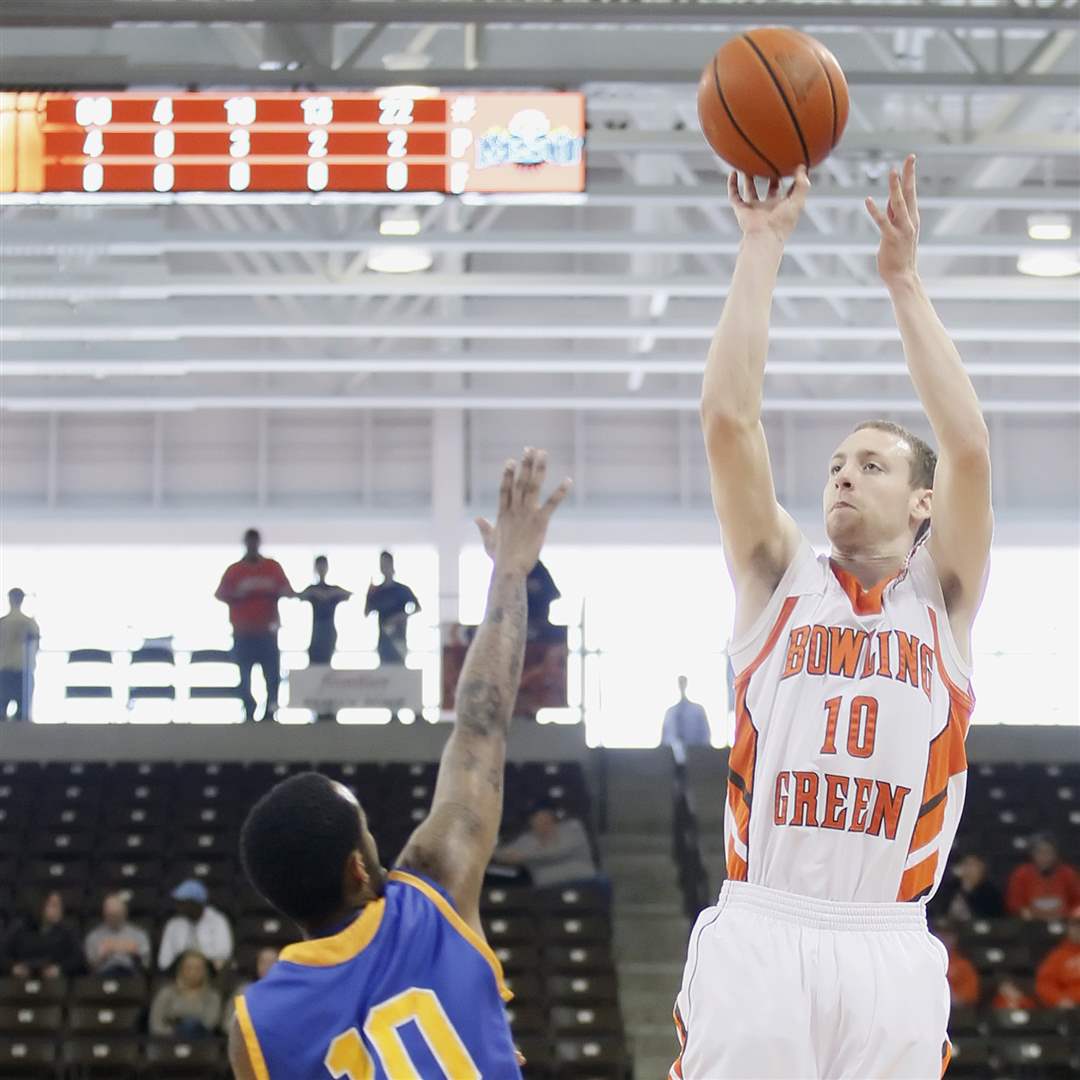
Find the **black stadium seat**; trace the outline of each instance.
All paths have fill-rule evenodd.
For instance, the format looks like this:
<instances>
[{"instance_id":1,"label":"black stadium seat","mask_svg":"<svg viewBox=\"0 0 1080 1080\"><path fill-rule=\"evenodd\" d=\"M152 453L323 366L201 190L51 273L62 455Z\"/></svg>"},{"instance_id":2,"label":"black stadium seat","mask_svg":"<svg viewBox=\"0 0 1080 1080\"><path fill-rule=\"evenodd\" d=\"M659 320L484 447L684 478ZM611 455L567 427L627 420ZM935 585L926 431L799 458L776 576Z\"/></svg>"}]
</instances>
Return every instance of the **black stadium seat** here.
<instances>
[{"instance_id":1,"label":"black stadium seat","mask_svg":"<svg viewBox=\"0 0 1080 1080\"><path fill-rule=\"evenodd\" d=\"M175 1080L204 1080L219 1074L225 1068L227 1061L222 1043L215 1039L205 1039L196 1041L153 1039L146 1042L142 1076L148 1080L155 1080L160 1077Z\"/></svg>"},{"instance_id":2,"label":"black stadium seat","mask_svg":"<svg viewBox=\"0 0 1080 1080\"><path fill-rule=\"evenodd\" d=\"M68 1027L73 1034L97 1036L135 1033L142 1015L143 1009L140 1005L123 1006L97 1003L99 1004L74 1006L69 1010Z\"/></svg>"},{"instance_id":3,"label":"black stadium seat","mask_svg":"<svg viewBox=\"0 0 1080 1080\"><path fill-rule=\"evenodd\" d=\"M100 975L80 976L73 980L70 998L73 1005L92 1006L105 1006L119 1008L144 1005L148 997L147 982L144 976L137 974L120 976Z\"/></svg>"},{"instance_id":4,"label":"black stadium seat","mask_svg":"<svg viewBox=\"0 0 1080 1080\"><path fill-rule=\"evenodd\" d=\"M65 1000L68 989L68 981L62 977L47 979L34 977L24 978L13 976L0 977L0 1006L15 1006L26 1005L35 1006L58 1005Z\"/></svg>"},{"instance_id":5,"label":"black stadium seat","mask_svg":"<svg viewBox=\"0 0 1080 1080\"><path fill-rule=\"evenodd\" d=\"M20 1004L22 1005L0 1006L0 1034L19 1037L42 1036L51 1036L57 1034L60 1030L64 1011L61 1006L54 1004Z\"/></svg>"},{"instance_id":6,"label":"black stadium seat","mask_svg":"<svg viewBox=\"0 0 1080 1080\"><path fill-rule=\"evenodd\" d=\"M0 1036L0 1080L53 1080L56 1076L56 1064L59 1058L57 1042L52 1039Z\"/></svg>"},{"instance_id":7,"label":"black stadium seat","mask_svg":"<svg viewBox=\"0 0 1080 1080\"><path fill-rule=\"evenodd\" d=\"M63 1042L63 1060L75 1077L99 1080L131 1080L138 1076L141 1057L141 1047L138 1038L92 1037L72 1037Z\"/></svg>"}]
</instances>

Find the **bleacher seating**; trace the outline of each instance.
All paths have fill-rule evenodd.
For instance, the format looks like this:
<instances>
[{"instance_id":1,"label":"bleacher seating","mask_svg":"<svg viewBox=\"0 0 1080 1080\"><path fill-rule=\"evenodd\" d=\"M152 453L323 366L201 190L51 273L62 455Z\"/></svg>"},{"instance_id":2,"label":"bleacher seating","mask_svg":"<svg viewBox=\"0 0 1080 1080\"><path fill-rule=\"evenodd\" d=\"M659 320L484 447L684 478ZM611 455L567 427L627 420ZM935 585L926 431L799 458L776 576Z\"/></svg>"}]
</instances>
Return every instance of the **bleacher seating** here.
<instances>
[{"instance_id":1,"label":"bleacher seating","mask_svg":"<svg viewBox=\"0 0 1080 1080\"><path fill-rule=\"evenodd\" d=\"M111 764L56 763L45 766L8 763L0 767L0 919L0 932L11 923L21 898L56 888L64 897L66 918L82 934L99 921L103 894L118 888L127 893L131 920L146 929L155 945L173 906L168 894L179 881L192 875L206 882L212 904L230 916L236 940L235 967L250 972L258 948L297 940L296 928L272 911L244 879L237 856L240 824L253 802L274 783L308 766L296 764L168 763ZM515 1035L529 1061L524 1074L531 1080L626 1080L628 1065L612 955L609 899L605 889L588 887L534 889L517 885L490 885L482 894L482 918L515 996L511 1006ZM152 972L150 978L82 976L56 980L0 978L0 1080L150 1077L209 1080L228 1075L223 1038L184 1043L146 1037L146 1013L161 979ZM315 767L353 789L365 806L384 861L390 862L430 805L436 772L434 763L379 764L338 762ZM505 837L523 828L531 804L542 795L591 826L594 814L581 766L542 762L507 766ZM222 975L227 993L241 977L235 969ZM18 881L21 894L5 884Z\"/></svg>"}]
</instances>

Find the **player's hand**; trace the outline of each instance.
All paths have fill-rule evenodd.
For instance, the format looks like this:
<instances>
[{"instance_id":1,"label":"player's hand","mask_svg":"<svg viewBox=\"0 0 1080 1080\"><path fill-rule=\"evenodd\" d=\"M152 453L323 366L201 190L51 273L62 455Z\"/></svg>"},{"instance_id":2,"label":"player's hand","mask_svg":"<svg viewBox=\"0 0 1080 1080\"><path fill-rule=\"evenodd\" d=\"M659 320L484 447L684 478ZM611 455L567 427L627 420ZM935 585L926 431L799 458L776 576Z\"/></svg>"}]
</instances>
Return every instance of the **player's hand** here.
<instances>
[{"instance_id":1,"label":"player's hand","mask_svg":"<svg viewBox=\"0 0 1080 1080\"><path fill-rule=\"evenodd\" d=\"M728 193L730 201L743 234L748 237L755 235L766 235L785 241L795 229L810 187L810 181L805 166L799 166L791 185L785 194L778 179L771 181L765 199L759 198L753 177L742 176L741 190L739 174L733 172L729 177Z\"/></svg>"},{"instance_id":2,"label":"player's hand","mask_svg":"<svg viewBox=\"0 0 1080 1080\"><path fill-rule=\"evenodd\" d=\"M878 273L887 286L915 277L917 270L917 248L919 229L919 219L916 190L916 158L912 153L904 161L901 172L892 167L889 174L889 198L886 211L882 212L871 197L866 198L866 208L881 233L877 258Z\"/></svg>"},{"instance_id":3,"label":"player's hand","mask_svg":"<svg viewBox=\"0 0 1080 1080\"><path fill-rule=\"evenodd\" d=\"M497 569L527 575L538 560L551 516L564 499L571 486L569 478L563 480L542 505L539 498L546 474L547 453L527 447L521 461L508 460L504 467L500 489L498 515L494 525L484 518L475 519L487 552L493 559Z\"/></svg>"}]
</instances>

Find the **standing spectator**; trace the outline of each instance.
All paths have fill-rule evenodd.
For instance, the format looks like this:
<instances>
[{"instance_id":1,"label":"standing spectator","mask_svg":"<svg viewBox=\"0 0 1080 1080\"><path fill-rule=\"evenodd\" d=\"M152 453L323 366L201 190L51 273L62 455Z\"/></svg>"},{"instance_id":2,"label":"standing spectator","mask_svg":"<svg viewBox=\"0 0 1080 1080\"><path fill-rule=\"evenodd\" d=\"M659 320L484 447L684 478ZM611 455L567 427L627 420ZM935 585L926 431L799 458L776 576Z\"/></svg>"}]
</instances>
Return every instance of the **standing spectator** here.
<instances>
[{"instance_id":1,"label":"standing spectator","mask_svg":"<svg viewBox=\"0 0 1080 1080\"><path fill-rule=\"evenodd\" d=\"M249 529L244 535L246 552L243 558L226 569L215 595L217 599L227 604L234 633L234 654L240 675L240 687L247 721L254 721L255 703L251 693L251 672L256 663L261 668L267 689L266 719L272 719L277 709L280 674L280 654L277 638L279 624L278 602L280 598L296 596L282 568L275 560L260 555L261 536L257 530Z\"/></svg>"},{"instance_id":2,"label":"standing spectator","mask_svg":"<svg viewBox=\"0 0 1080 1080\"><path fill-rule=\"evenodd\" d=\"M1080 874L1071 866L1061 861L1056 842L1046 834L1034 838L1031 848L1031 860L1019 866L1012 872L1007 886L1006 903L1009 913L1027 919L1051 919L1062 918L1080 903Z\"/></svg>"},{"instance_id":3,"label":"standing spectator","mask_svg":"<svg viewBox=\"0 0 1080 1080\"><path fill-rule=\"evenodd\" d=\"M383 551L380 556L380 571L383 575L383 580L379 585L369 584L365 605L365 616L377 612L379 625L378 650L380 664L403 665L405 661L407 619L422 610L418 600L409 587L395 580L394 560L389 552Z\"/></svg>"},{"instance_id":4,"label":"standing spectator","mask_svg":"<svg viewBox=\"0 0 1080 1080\"><path fill-rule=\"evenodd\" d=\"M102 913L103 922L89 932L85 941L85 955L91 973L116 975L142 972L149 968L151 960L151 946L149 938L145 931L129 922L127 903L121 893L111 893L104 898Z\"/></svg>"},{"instance_id":5,"label":"standing spectator","mask_svg":"<svg viewBox=\"0 0 1080 1080\"><path fill-rule=\"evenodd\" d=\"M512 842L497 849L493 857L495 862L526 869L534 885L540 888L597 881L599 876L593 858L587 834L581 822L573 818L559 819L551 802L545 799L537 802L530 813L527 831Z\"/></svg>"},{"instance_id":6,"label":"standing spectator","mask_svg":"<svg viewBox=\"0 0 1080 1080\"><path fill-rule=\"evenodd\" d=\"M187 879L170 894L176 902L177 913L165 925L158 953L158 966L163 971L169 970L178 956L188 950L199 951L219 972L231 958L233 950L233 937L228 920L220 911L209 905L207 889L203 883L194 879Z\"/></svg>"},{"instance_id":7,"label":"standing spectator","mask_svg":"<svg viewBox=\"0 0 1080 1080\"><path fill-rule=\"evenodd\" d=\"M196 950L186 950L180 958L174 983L163 985L154 998L149 1016L149 1028L151 1036L187 1039L205 1037L213 1034L220 1022L222 1013L222 996L210 985L209 968L206 958Z\"/></svg>"},{"instance_id":8,"label":"standing spectator","mask_svg":"<svg viewBox=\"0 0 1080 1080\"><path fill-rule=\"evenodd\" d=\"M1071 910L1068 921L1066 939L1048 954L1038 968L1036 978L1036 992L1043 1004L1049 1007L1072 1008L1080 1006L1080 905Z\"/></svg>"},{"instance_id":9,"label":"standing spectator","mask_svg":"<svg viewBox=\"0 0 1080 1080\"><path fill-rule=\"evenodd\" d=\"M990 1008L1006 1010L1020 1009L1029 1010L1037 1007L1037 1001L1024 991L1013 977L1007 975L999 984L997 992L991 1002Z\"/></svg>"},{"instance_id":10,"label":"standing spectator","mask_svg":"<svg viewBox=\"0 0 1080 1080\"><path fill-rule=\"evenodd\" d=\"M943 922L934 927L936 935L948 951L948 967L947 976L953 1004L960 1006L973 1006L978 1003L980 988L979 976L973 964L960 953L958 946L958 936L954 928L947 923Z\"/></svg>"},{"instance_id":11,"label":"standing spectator","mask_svg":"<svg viewBox=\"0 0 1080 1080\"><path fill-rule=\"evenodd\" d=\"M963 857L947 879L943 881L940 889L933 902L934 911L955 922L964 922L975 919L1000 917L1004 915L1004 902L1001 892L987 877L986 861L977 853L969 853Z\"/></svg>"},{"instance_id":12,"label":"standing spectator","mask_svg":"<svg viewBox=\"0 0 1080 1080\"><path fill-rule=\"evenodd\" d=\"M0 719L7 719L10 703L15 702L14 720L29 720L31 707L34 663L40 632L37 622L23 613L21 609L25 594L20 588L12 588L8 593L10 609L8 614L0 618Z\"/></svg>"},{"instance_id":13,"label":"standing spectator","mask_svg":"<svg viewBox=\"0 0 1080 1080\"><path fill-rule=\"evenodd\" d=\"M539 559L526 578L528 635L530 640L543 636L545 630L550 624L549 612L552 602L560 598L561 594L545 565Z\"/></svg>"},{"instance_id":14,"label":"standing spectator","mask_svg":"<svg viewBox=\"0 0 1080 1080\"><path fill-rule=\"evenodd\" d=\"M687 746L711 746L711 735L705 710L701 705L688 699L686 692L688 681L686 675L680 675L677 680L680 696L679 701L665 712L662 731L662 744L671 746L676 763L681 766L685 764Z\"/></svg>"},{"instance_id":15,"label":"standing spectator","mask_svg":"<svg viewBox=\"0 0 1080 1080\"><path fill-rule=\"evenodd\" d=\"M14 923L4 943L4 956L0 969L19 978L38 976L49 978L79 974L83 969L83 957L77 934L64 920L64 907L61 895L54 891L45 896L36 917L27 917Z\"/></svg>"},{"instance_id":16,"label":"standing spectator","mask_svg":"<svg viewBox=\"0 0 1080 1080\"><path fill-rule=\"evenodd\" d=\"M337 636L335 617L337 605L351 598L352 593L344 588L328 584L326 578L328 571L328 558L320 554L314 562L317 581L298 594L300 599L312 604L312 630L308 653L310 664L329 665L336 650Z\"/></svg>"},{"instance_id":17,"label":"standing spectator","mask_svg":"<svg viewBox=\"0 0 1080 1080\"><path fill-rule=\"evenodd\" d=\"M279 954L278 949L270 946L266 946L258 950L255 960L255 977L244 981L236 986L225 1006L221 1029L228 1031L232 1021L235 1010L235 1000L237 996L243 995L254 982L260 980L266 976L277 961Z\"/></svg>"}]
</instances>

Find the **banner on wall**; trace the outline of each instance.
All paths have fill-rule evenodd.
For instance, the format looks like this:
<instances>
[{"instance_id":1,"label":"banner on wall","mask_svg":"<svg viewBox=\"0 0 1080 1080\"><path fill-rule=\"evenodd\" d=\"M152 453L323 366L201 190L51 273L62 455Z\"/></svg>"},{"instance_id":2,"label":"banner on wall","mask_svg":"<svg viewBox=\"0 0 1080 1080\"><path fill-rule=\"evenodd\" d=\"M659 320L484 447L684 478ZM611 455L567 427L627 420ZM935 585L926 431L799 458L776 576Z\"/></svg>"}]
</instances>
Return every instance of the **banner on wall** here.
<instances>
[{"instance_id":1,"label":"banner on wall","mask_svg":"<svg viewBox=\"0 0 1080 1080\"><path fill-rule=\"evenodd\" d=\"M533 638L531 629L526 648L521 683L514 711L514 717L535 717L540 708L567 708L567 627L549 625L542 628L542 633ZM444 624L442 635L442 709L453 710L457 685L467 650L479 628L457 624Z\"/></svg>"}]
</instances>

